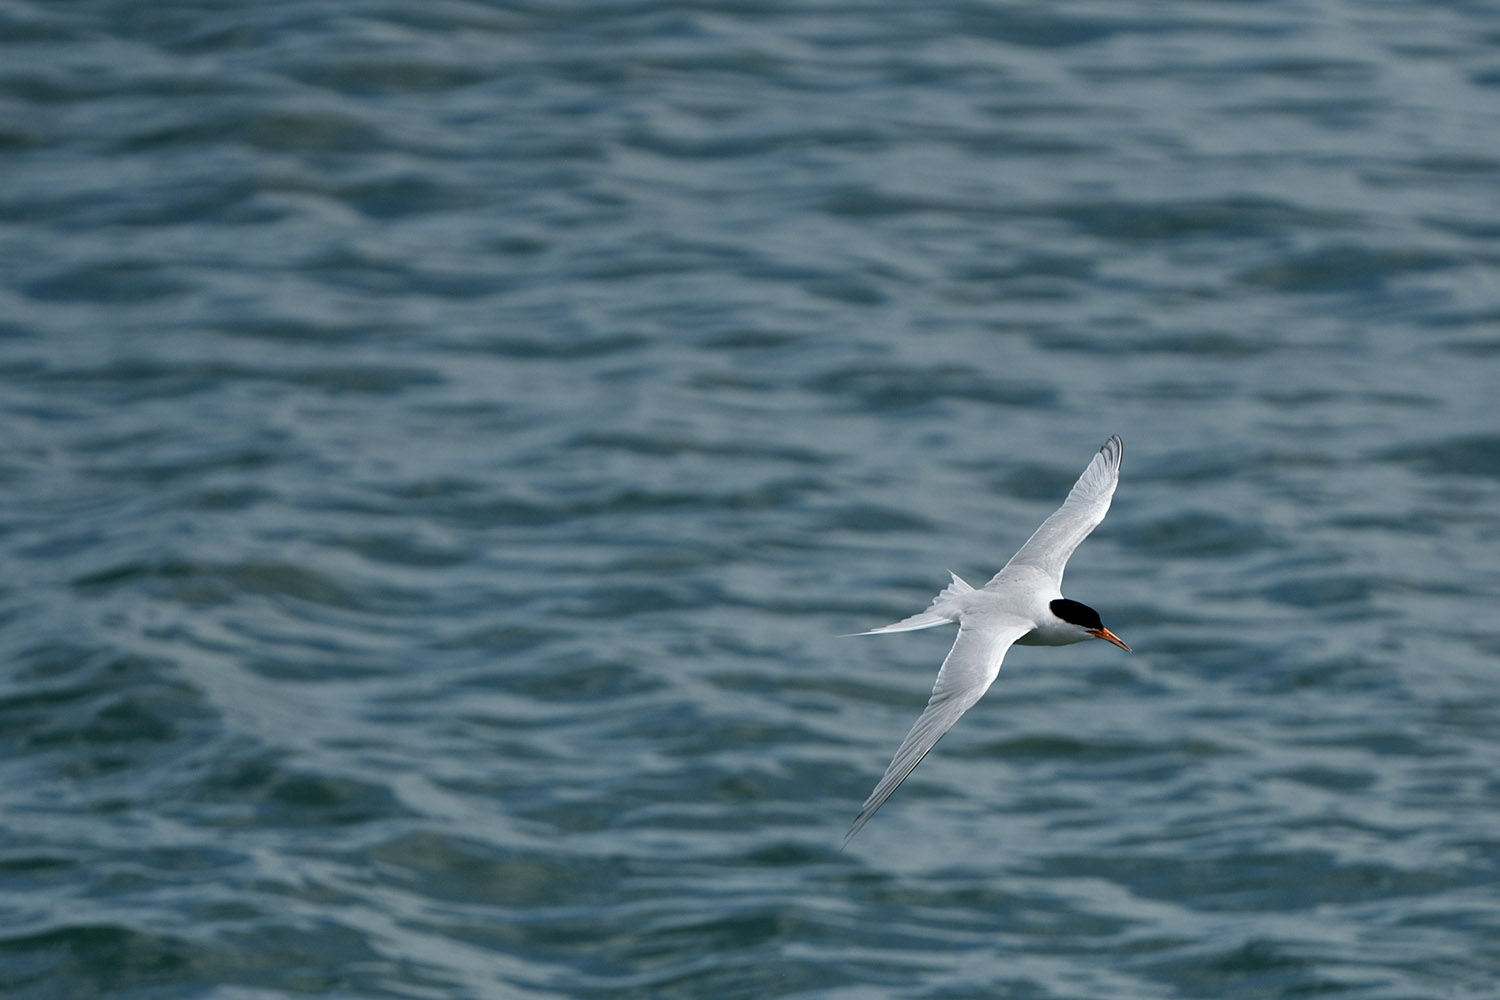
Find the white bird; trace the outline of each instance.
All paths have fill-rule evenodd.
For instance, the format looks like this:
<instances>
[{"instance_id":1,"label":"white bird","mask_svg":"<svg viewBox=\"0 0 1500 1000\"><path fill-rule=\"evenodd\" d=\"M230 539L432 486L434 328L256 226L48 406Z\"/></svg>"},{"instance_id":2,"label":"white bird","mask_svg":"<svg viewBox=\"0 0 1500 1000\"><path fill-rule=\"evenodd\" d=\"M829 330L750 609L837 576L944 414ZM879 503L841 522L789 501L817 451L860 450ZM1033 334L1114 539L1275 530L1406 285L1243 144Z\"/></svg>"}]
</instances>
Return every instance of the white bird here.
<instances>
[{"instance_id":1,"label":"white bird","mask_svg":"<svg viewBox=\"0 0 1500 1000\"><path fill-rule=\"evenodd\" d=\"M1129 647L1103 625L1096 610L1061 596L1060 583L1069 556L1104 518L1116 488L1123 451L1123 440L1113 435L1089 464L1061 505L982 589L976 590L956 575L924 612L859 635L912 631L949 623L959 623L959 633L939 672L929 703L906 737L884 775L861 808L843 842L848 843L962 715L983 696L997 676L1006 652L1012 644L1058 646L1097 638L1129 651Z\"/></svg>"}]
</instances>

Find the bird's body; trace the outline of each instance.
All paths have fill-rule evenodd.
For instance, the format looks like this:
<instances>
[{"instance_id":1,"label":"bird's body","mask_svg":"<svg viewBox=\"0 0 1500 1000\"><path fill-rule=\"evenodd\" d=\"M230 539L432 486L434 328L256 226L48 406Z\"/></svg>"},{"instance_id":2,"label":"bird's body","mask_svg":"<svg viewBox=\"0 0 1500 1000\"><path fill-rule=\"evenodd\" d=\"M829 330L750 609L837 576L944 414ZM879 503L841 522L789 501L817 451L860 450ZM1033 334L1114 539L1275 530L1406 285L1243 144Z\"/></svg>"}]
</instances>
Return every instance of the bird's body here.
<instances>
[{"instance_id":1,"label":"bird's body","mask_svg":"<svg viewBox=\"0 0 1500 1000\"><path fill-rule=\"evenodd\" d=\"M959 623L959 634L941 668L926 710L922 713L852 825L845 842L854 836L965 711L980 699L995 678L1011 644L1054 646L1066 645L1094 638L1104 639L1128 651L1129 647L1105 628L1092 608L1062 596L1060 588L1065 563L1079 543L1104 519L1117 483L1123 449L1122 439L1115 435L1102 447L1060 507L985 586L977 590L953 574L953 582L921 613L861 635L909 631L951 623Z\"/></svg>"}]
</instances>

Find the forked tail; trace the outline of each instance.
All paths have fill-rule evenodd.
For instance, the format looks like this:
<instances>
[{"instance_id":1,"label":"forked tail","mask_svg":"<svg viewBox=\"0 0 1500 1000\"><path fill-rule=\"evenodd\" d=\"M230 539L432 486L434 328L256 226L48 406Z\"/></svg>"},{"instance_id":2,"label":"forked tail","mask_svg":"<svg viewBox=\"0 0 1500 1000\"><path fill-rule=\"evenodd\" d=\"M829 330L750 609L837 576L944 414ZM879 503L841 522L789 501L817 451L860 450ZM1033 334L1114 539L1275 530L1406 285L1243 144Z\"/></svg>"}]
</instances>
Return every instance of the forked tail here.
<instances>
[{"instance_id":1,"label":"forked tail","mask_svg":"<svg viewBox=\"0 0 1500 1000\"><path fill-rule=\"evenodd\" d=\"M953 582L936 596L925 611L888 625L853 635L885 634L918 630L959 621L958 610L955 604L958 598L974 591L974 588L950 571Z\"/></svg>"}]
</instances>

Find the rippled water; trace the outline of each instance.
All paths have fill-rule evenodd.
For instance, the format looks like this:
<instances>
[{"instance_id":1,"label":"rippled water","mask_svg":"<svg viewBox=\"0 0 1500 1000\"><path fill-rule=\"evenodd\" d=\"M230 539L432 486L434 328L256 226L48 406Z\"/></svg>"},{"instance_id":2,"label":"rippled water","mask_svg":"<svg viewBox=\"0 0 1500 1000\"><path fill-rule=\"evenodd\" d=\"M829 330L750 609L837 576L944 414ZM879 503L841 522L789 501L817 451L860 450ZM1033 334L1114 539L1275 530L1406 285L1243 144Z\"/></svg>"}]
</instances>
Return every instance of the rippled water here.
<instances>
[{"instance_id":1,"label":"rippled water","mask_svg":"<svg viewBox=\"0 0 1500 1000\"><path fill-rule=\"evenodd\" d=\"M6 998L1039 998L1490 997L1500 986L1500 144L1500 12L1490 3L386 3L17 2L0 6L0 653L0 991ZM1115 509L1071 563L1067 588L1136 648L1016 649L997 684L844 854L840 837L926 698L949 636L839 637L919 610L953 571L984 580L1060 499L1099 443L1117 431L1128 445Z\"/></svg>"}]
</instances>

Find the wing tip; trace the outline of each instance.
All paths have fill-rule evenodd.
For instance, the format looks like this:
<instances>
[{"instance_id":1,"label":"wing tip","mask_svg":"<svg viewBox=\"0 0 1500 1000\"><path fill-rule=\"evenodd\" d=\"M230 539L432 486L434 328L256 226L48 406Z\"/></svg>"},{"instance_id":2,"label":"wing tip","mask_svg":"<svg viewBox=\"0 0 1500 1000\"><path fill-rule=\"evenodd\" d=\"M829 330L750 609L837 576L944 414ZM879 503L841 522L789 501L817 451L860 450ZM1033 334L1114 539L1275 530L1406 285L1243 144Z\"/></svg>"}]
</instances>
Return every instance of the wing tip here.
<instances>
[{"instance_id":1,"label":"wing tip","mask_svg":"<svg viewBox=\"0 0 1500 1000\"><path fill-rule=\"evenodd\" d=\"M896 783L881 794L881 786L877 786L854 819L848 831L844 836L840 849L841 852L867 824L915 768L914 764ZM889 770L882 779L882 783L891 776Z\"/></svg>"}]
</instances>

